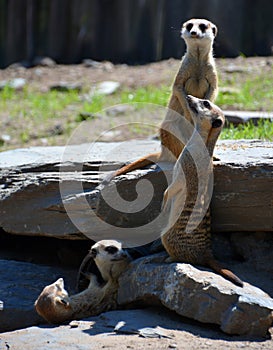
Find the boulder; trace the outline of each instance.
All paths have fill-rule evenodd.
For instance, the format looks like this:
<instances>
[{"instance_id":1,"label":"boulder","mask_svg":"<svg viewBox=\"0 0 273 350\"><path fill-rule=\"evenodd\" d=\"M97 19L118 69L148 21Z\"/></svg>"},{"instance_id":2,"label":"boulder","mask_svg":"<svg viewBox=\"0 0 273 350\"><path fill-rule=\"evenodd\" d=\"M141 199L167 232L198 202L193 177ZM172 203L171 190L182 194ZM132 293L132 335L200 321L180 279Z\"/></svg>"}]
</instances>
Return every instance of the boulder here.
<instances>
[{"instance_id":1,"label":"boulder","mask_svg":"<svg viewBox=\"0 0 273 350\"><path fill-rule=\"evenodd\" d=\"M29 263L10 260L0 260L0 294L2 302L2 311L0 301L0 332L16 329L38 324L44 322L34 309L34 303L40 293L45 286L55 281L60 277L64 277L69 286L75 285L76 275L76 271L53 267L38 265Z\"/></svg>"},{"instance_id":2,"label":"boulder","mask_svg":"<svg viewBox=\"0 0 273 350\"><path fill-rule=\"evenodd\" d=\"M24 235L46 236L71 239L84 239L83 233L94 240L109 237L122 239L123 231L131 236L151 233L151 240L158 238L162 227L162 222L156 220L160 212L162 197L172 173L172 164L161 163L159 167L137 170L117 178L106 187L110 204L105 201L100 190L96 189L105 175L128 161L159 150L159 141L128 141L127 142L86 144L64 147L37 147L26 149L18 149L0 153L0 226L5 232ZM271 142L251 141L220 141L214 154L221 160L215 161L214 174L214 192L211 203L212 211L212 228L214 232L234 232L273 231L273 205L272 201L273 191L273 148ZM97 211L97 216L93 210Z\"/></svg>"},{"instance_id":3,"label":"boulder","mask_svg":"<svg viewBox=\"0 0 273 350\"><path fill-rule=\"evenodd\" d=\"M181 315L201 322L218 324L225 333L236 335L261 336L265 336L273 321L273 301L268 294L257 288L247 283L245 283L243 288L237 287L217 274L194 267L190 264L178 263L174 263L168 264L164 263L166 255L162 253L152 256L148 256L132 262L131 267L119 278L118 303L121 305L132 304L141 302L151 305L160 303L170 309Z\"/></svg>"},{"instance_id":4,"label":"boulder","mask_svg":"<svg viewBox=\"0 0 273 350\"><path fill-rule=\"evenodd\" d=\"M167 254L161 253L134 260L129 269L119 278L120 285L118 293L118 302L121 308L126 308L135 304L139 307L143 305L150 306L161 304L167 308L163 313L167 315L168 311L175 311L178 315L187 317L205 323L218 325L225 333L251 336L264 337L272 322L273 300L263 291L247 283L243 288L237 287L217 274L186 264L179 263L167 264L163 262ZM0 278L1 282L0 291L2 303L2 311L0 301L0 332L13 330L45 323L34 310L33 304L44 287L61 277L65 278L65 286L70 294L74 292L77 271L10 260L0 260ZM131 321L116 327L116 331L120 333L139 333L141 328L143 332L151 335L149 327L156 327L156 324L140 317L136 323L131 316ZM246 268L238 275L247 281L247 271L251 272L250 267ZM113 329L119 323L111 322ZM160 336L155 329L154 337ZM233 269L237 274L237 266ZM171 321L167 322L171 328ZM176 325L181 321L177 320ZM149 315L153 318L157 316Z\"/></svg>"},{"instance_id":5,"label":"boulder","mask_svg":"<svg viewBox=\"0 0 273 350\"><path fill-rule=\"evenodd\" d=\"M267 120L272 121L273 119L273 113L267 112L246 111L240 111L226 110L225 113L225 117L228 122L236 125L249 123L250 121L255 125L257 125L260 120Z\"/></svg>"}]
</instances>

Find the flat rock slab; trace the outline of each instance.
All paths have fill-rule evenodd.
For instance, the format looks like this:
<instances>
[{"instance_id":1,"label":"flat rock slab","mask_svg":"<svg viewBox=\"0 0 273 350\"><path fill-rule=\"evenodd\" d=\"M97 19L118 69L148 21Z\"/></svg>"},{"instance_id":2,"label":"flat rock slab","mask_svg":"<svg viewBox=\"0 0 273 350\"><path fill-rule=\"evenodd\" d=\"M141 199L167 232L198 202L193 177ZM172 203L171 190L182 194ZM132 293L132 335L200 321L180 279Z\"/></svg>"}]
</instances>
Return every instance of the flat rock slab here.
<instances>
[{"instance_id":1,"label":"flat rock slab","mask_svg":"<svg viewBox=\"0 0 273 350\"><path fill-rule=\"evenodd\" d=\"M165 264L166 254L157 254L157 255L145 257L134 261L131 266L119 279L118 302L120 305L124 305L146 300L149 304L161 302L161 304L183 316L205 323L213 323L219 325L222 331L229 334L260 336L265 336L273 321L273 299L261 290L245 282L243 289L236 286L222 277L214 273L198 269L189 264L177 263Z\"/></svg>"},{"instance_id":2,"label":"flat rock slab","mask_svg":"<svg viewBox=\"0 0 273 350\"><path fill-rule=\"evenodd\" d=\"M245 337L228 336L214 328L210 327L202 327L197 323L191 322L163 308L156 307L139 310L129 310L113 311L102 314L101 316L89 318L81 321L72 321L70 325L54 326L46 326L32 327L25 329L0 334L0 349L25 350L61 350L78 349L85 350L105 348L110 348L123 350L130 349L157 349L161 350L170 349L198 349L201 345L204 349L219 350L234 349L245 347L249 349L257 349L261 347L266 350L272 349L272 340L268 340L257 338L253 338L249 339ZM146 338L139 336L140 331L143 327L158 331L164 335L160 338ZM121 322L127 325L124 334L120 331L117 336L113 329Z\"/></svg>"},{"instance_id":3,"label":"flat rock slab","mask_svg":"<svg viewBox=\"0 0 273 350\"><path fill-rule=\"evenodd\" d=\"M45 286L53 282L59 278L65 276L66 281L71 287L76 279L76 273L77 272L54 267L50 267L23 262L8 260L0 260L0 294L2 302L2 311L0 307L0 332L16 329L38 324L42 322L41 318L34 309L34 303L40 293Z\"/></svg>"},{"instance_id":4,"label":"flat rock slab","mask_svg":"<svg viewBox=\"0 0 273 350\"><path fill-rule=\"evenodd\" d=\"M257 124L259 120L268 120L273 121L273 113L267 112L246 111L233 111L225 110L225 116L227 121L231 123L236 125L241 124L245 124L251 121L255 125Z\"/></svg>"},{"instance_id":5,"label":"flat rock slab","mask_svg":"<svg viewBox=\"0 0 273 350\"><path fill-rule=\"evenodd\" d=\"M160 146L158 141L130 141L121 143L105 143L87 144L65 147L40 147L10 151L0 153L0 225L6 232L25 235L47 236L72 239L83 239L83 232L93 239L100 239L110 234L113 239L113 229L145 227L159 215L163 193L171 176L173 164L161 163L160 167L134 171L128 174L116 178L107 188L113 201L109 205L102 200L100 191L95 189L107 173L123 164L144 155L158 151ZM220 160L215 162L214 179L215 184L212 202L212 227L214 232L273 231L273 147L271 142L251 141L223 141L218 143L215 154ZM140 179L145 179L153 185L151 199L141 187L135 187ZM124 211L116 207L116 185L119 192L118 198L123 204ZM108 224L102 226L92 209L97 210L100 218ZM154 239L159 237L161 224L151 230L156 233ZM142 202L143 208L138 208Z\"/></svg>"}]
</instances>

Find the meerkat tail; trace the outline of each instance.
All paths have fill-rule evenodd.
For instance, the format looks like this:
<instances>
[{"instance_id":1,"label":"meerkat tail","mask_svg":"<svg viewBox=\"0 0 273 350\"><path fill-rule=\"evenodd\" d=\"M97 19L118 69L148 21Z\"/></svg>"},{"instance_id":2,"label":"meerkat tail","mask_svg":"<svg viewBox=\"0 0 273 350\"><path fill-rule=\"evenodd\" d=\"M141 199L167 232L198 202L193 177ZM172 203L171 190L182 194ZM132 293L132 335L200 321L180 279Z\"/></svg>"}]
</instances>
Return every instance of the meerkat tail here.
<instances>
[{"instance_id":1,"label":"meerkat tail","mask_svg":"<svg viewBox=\"0 0 273 350\"><path fill-rule=\"evenodd\" d=\"M129 164L124 166L121 168L117 170L112 172L104 178L102 184L104 185L108 184L111 180L117 176L122 175L134 170L139 169L157 162L158 161L160 157L160 153L153 153L155 154L150 154L135 161Z\"/></svg>"},{"instance_id":2,"label":"meerkat tail","mask_svg":"<svg viewBox=\"0 0 273 350\"><path fill-rule=\"evenodd\" d=\"M230 281L236 285L240 287L243 287L243 283L239 277L238 277L231 271L222 267L220 263L214 259L210 259L208 263L208 266L221 275L226 279Z\"/></svg>"}]
</instances>

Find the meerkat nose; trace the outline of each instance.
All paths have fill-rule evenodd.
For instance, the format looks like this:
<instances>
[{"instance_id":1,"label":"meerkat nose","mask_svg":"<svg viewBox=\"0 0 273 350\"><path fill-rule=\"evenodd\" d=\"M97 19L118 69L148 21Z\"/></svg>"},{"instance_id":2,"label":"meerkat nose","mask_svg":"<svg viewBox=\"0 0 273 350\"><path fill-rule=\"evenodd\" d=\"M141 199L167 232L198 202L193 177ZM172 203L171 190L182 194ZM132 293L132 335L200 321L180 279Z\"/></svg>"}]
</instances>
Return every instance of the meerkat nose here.
<instances>
[{"instance_id":1,"label":"meerkat nose","mask_svg":"<svg viewBox=\"0 0 273 350\"><path fill-rule=\"evenodd\" d=\"M192 35L197 35L197 32L193 31L189 33Z\"/></svg>"},{"instance_id":2,"label":"meerkat nose","mask_svg":"<svg viewBox=\"0 0 273 350\"><path fill-rule=\"evenodd\" d=\"M212 121L212 128L217 128L222 126L223 122L221 119L216 119Z\"/></svg>"}]
</instances>

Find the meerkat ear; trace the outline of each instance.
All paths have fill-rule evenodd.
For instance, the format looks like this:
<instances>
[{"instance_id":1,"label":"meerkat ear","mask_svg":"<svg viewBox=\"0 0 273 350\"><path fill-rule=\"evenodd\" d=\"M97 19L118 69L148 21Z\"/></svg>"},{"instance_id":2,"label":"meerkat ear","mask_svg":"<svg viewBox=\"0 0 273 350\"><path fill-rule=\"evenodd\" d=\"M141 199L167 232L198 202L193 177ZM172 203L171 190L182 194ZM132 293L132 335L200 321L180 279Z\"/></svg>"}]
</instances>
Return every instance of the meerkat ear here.
<instances>
[{"instance_id":1,"label":"meerkat ear","mask_svg":"<svg viewBox=\"0 0 273 350\"><path fill-rule=\"evenodd\" d=\"M63 278L59 278L55 283L56 286L62 289L64 289L64 282Z\"/></svg>"},{"instance_id":2,"label":"meerkat ear","mask_svg":"<svg viewBox=\"0 0 273 350\"><path fill-rule=\"evenodd\" d=\"M218 30L216 26L212 26L212 31L214 35L215 38L218 32Z\"/></svg>"}]
</instances>

